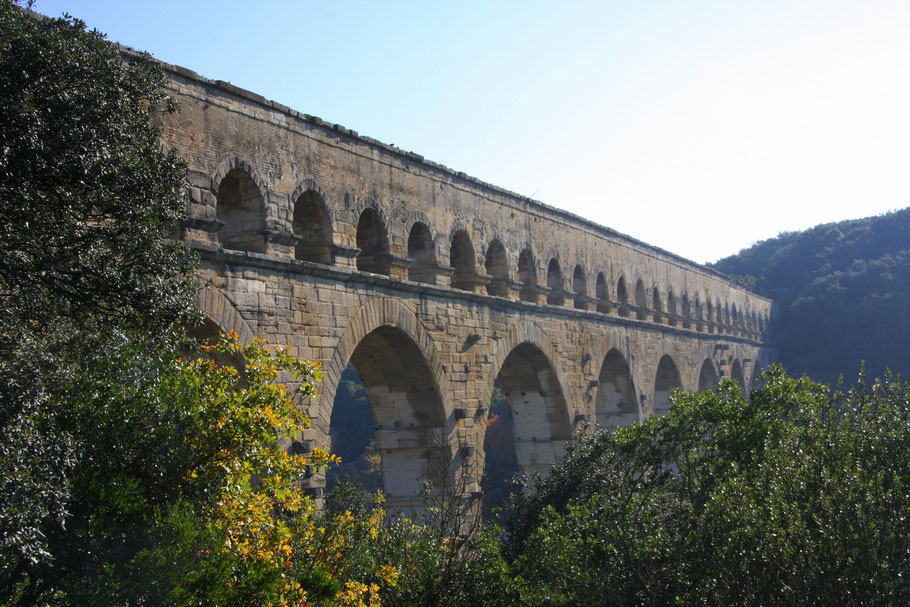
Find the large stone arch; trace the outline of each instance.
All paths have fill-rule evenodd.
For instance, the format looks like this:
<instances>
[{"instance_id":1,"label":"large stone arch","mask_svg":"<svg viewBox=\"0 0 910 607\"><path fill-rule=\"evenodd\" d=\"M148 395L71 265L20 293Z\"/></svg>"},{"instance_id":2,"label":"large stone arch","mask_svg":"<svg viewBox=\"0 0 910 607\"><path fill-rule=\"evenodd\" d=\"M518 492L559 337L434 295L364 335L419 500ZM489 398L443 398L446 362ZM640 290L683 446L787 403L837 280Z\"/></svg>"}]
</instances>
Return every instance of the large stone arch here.
<instances>
[{"instance_id":1,"label":"large stone arch","mask_svg":"<svg viewBox=\"0 0 910 607\"><path fill-rule=\"evenodd\" d=\"M434 377L441 398L445 399L448 387L440 357L429 333L419 320L415 312L395 298L377 296L366 303L352 317L335 347L331 358L324 363L324 377L316 414L320 422L330 420L332 404L341 375L358 345L370 333L383 326L395 327L400 330L416 343ZM448 404L443 400L448 416L451 412Z\"/></svg>"},{"instance_id":2,"label":"large stone arch","mask_svg":"<svg viewBox=\"0 0 910 607\"><path fill-rule=\"evenodd\" d=\"M255 324L247 321L229 298L219 290L210 285L199 290L196 297L196 307L222 331L226 332L234 332L242 344L250 343L256 336Z\"/></svg>"},{"instance_id":3,"label":"large stone arch","mask_svg":"<svg viewBox=\"0 0 910 607\"><path fill-rule=\"evenodd\" d=\"M335 395L342 371L349 362L354 364L363 382L372 410L372 420L375 425L375 444L381 455L384 489L389 505L407 510L420 509L421 503L420 493L424 480L441 481L441 475L448 474L453 451L449 438L453 418L445 404L445 390L442 368L429 336L411 309L393 299L377 298L365 305L349 324L325 370L325 385L321 395L320 416L326 437Z\"/></svg>"},{"instance_id":4,"label":"large stone arch","mask_svg":"<svg viewBox=\"0 0 910 607\"><path fill-rule=\"evenodd\" d=\"M712 389L716 387L719 382L719 375L715 365L711 358L705 358L700 368L699 372L697 388L698 392L708 389Z\"/></svg>"},{"instance_id":5,"label":"large stone arch","mask_svg":"<svg viewBox=\"0 0 910 607\"><path fill-rule=\"evenodd\" d=\"M521 360L525 365L525 370L531 369L543 383L536 394L509 393L508 379L503 386L513 414L519 418L533 411L537 418L526 421L522 418L515 421L515 442L518 465L525 471L546 473L550 464L564 454L565 445L571 438L574 421L566 391L568 385L560 358L548 337L536 323L528 322L512 328L491 350L489 371L481 403L489 403L492 397L495 382L508 365L510 370L515 370L514 363ZM547 372L552 372L552 378L540 378ZM528 397L532 398L541 402L532 404ZM482 434L479 438L479 444L484 443Z\"/></svg>"},{"instance_id":6,"label":"large stone arch","mask_svg":"<svg viewBox=\"0 0 910 607\"><path fill-rule=\"evenodd\" d=\"M655 368L655 372L652 396L651 414L664 414L668 412L669 408L669 395L672 390L676 388L685 389L682 379L682 374L679 368L679 365L673 355L669 353L665 353L659 358Z\"/></svg>"},{"instance_id":7,"label":"large stone arch","mask_svg":"<svg viewBox=\"0 0 910 607\"><path fill-rule=\"evenodd\" d=\"M609 429L632 424L640 421L640 405L637 391L632 374L628 356L623 353L620 348L614 346L610 348L601 359L601 363L598 371L597 386L593 394L594 413L597 424L602 427Z\"/></svg>"}]
</instances>

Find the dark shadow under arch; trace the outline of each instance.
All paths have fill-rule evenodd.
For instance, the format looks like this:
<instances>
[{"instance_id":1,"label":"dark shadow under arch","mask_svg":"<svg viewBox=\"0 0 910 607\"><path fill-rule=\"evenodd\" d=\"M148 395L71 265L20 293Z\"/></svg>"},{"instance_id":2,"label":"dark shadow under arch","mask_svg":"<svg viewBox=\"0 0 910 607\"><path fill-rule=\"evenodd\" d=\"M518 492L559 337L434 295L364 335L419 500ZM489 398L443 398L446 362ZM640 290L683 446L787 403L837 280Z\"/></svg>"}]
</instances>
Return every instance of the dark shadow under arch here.
<instances>
[{"instance_id":1,"label":"dark shadow under arch","mask_svg":"<svg viewBox=\"0 0 910 607\"><path fill-rule=\"evenodd\" d=\"M659 362L655 378L654 391L654 402L652 410L653 414L664 414L669 411L670 393L673 389L682 388L682 384L677 365L670 355L664 355Z\"/></svg>"},{"instance_id":2,"label":"dark shadow under arch","mask_svg":"<svg viewBox=\"0 0 910 607\"><path fill-rule=\"evenodd\" d=\"M703 363L700 370L698 382L698 391L715 388L719 382L719 378L714 364L710 358L706 358Z\"/></svg>"},{"instance_id":3,"label":"dark shadow under arch","mask_svg":"<svg viewBox=\"0 0 910 607\"><path fill-rule=\"evenodd\" d=\"M634 384L629 366L625 358L615 347L609 351L602 363L598 379L599 384L596 392L595 403L595 412L597 424L602 427L610 429L625 425L629 425L639 420L639 407Z\"/></svg>"},{"instance_id":4,"label":"dark shadow under arch","mask_svg":"<svg viewBox=\"0 0 910 607\"><path fill-rule=\"evenodd\" d=\"M216 220L222 224L217 233L218 240L223 248L258 253L265 253L264 229L265 225L265 205L264 196L259 187L248 173L240 168L233 168L225 174L218 185L216 195Z\"/></svg>"}]
</instances>

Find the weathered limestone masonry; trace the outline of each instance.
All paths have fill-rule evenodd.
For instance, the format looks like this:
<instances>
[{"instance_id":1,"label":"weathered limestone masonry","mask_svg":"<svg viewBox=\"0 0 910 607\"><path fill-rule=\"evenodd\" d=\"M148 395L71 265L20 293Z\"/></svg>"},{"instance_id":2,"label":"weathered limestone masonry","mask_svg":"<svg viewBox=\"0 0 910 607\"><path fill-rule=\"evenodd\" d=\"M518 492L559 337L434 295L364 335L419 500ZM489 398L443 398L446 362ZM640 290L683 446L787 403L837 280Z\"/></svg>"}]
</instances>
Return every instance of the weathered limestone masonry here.
<instances>
[{"instance_id":1,"label":"weathered limestone masonry","mask_svg":"<svg viewBox=\"0 0 910 607\"><path fill-rule=\"evenodd\" d=\"M339 376L349 361L357 365L372 403L389 502L409 508L434 461L482 471L486 410L498 377L513 409L517 461L526 470L546 470L582 420L611 427L665 411L670 389L696 390L730 376L747 386L772 354L766 345L771 302L744 290L719 273L570 214L504 190L224 83L207 80L183 68L168 66L170 92L181 102L181 113L163 118L164 144L177 149L190 163L189 219L181 226L181 238L202 253L201 279L212 283L199 299L210 329L237 330L245 339L257 335L274 344L290 344L297 356L324 362L325 377L318 402L309 404L315 425L302 440L309 444L329 443L328 426ZM309 479L317 495L322 478ZM475 478L467 491L480 491Z\"/></svg>"}]
</instances>

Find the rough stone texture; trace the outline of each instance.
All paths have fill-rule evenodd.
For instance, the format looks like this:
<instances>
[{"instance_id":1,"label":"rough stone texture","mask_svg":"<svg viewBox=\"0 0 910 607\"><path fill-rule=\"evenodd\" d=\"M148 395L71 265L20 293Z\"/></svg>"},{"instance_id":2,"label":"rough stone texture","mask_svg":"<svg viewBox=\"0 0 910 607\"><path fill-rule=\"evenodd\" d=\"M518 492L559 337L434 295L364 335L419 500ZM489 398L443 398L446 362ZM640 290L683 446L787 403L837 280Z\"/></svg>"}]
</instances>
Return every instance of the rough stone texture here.
<instances>
[{"instance_id":1,"label":"rough stone texture","mask_svg":"<svg viewBox=\"0 0 910 607\"><path fill-rule=\"evenodd\" d=\"M420 483L437 460L454 469L470 460L472 470L482 469L484 422L497 376L514 411L517 462L526 470L544 470L561 452L577 425L586 420L614 427L666 409L666 393L675 386L691 391L733 376L746 386L773 354L767 345L771 302L744 290L719 273L570 214L482 182L322 120L299 113L226 83L209 81L183 68L168 66L170 92L181 102L181 112L162 119L163 143L178 150L190 165L189 217L181 227L181 238L203 254L200 279L210 284L199 297L199 306L218 327L290 346L297 356L323 362L325 375L318 403L307 403L315 424L302 439L307 445L328 443L328 427L335 391L344 366L354 361L372 401L387 493L392 504L407 507L415 502ZM317 494L322 478L309 479ZM475 478L467 491L480 490Z\"/></svg>"}]
</instances>

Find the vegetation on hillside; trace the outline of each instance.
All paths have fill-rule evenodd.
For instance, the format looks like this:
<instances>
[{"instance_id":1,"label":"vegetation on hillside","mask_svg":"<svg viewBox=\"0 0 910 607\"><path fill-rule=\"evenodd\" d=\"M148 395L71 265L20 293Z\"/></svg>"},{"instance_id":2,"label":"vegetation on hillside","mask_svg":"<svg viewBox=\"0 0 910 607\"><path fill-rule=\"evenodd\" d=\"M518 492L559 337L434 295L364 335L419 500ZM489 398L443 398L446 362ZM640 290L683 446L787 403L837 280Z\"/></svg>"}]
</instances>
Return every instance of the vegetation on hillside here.
<instances>
[{"instance_id":1,"label":"vegetation on hillside","mask_svg":"<svg viewBox=\"0 0 910 607\"><path fill-rule=\"evenodd\" d=\"M793 373L805 373L820 381L834 382L840 374L853 376L864 359L870 374L881 375L886 368L904 374L910 372L910 212L909 208L875 217L821 225L805 231L785 233L757 244L714 264L718 270L745 279L758 293L773 299L778 306L779 315L774 325L781 362Z\"/></svg>"}]
</instances>

